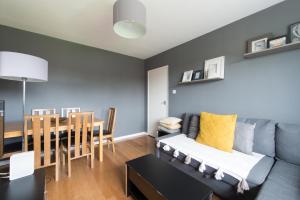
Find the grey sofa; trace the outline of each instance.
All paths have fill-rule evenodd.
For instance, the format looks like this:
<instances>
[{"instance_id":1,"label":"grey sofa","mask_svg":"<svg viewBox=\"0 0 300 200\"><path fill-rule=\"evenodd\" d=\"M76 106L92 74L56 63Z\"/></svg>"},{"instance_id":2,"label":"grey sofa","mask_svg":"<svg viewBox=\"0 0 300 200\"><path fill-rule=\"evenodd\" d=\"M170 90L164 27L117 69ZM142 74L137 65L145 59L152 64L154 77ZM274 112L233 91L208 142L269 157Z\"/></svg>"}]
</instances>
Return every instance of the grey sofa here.
<instances>
[{"instance_id":1,"label":"grey sofa","mask_svg":"<svg viewBox=\"0 0 300 200\"><path fill-rule=\"evenodd\" d=\"M256 200L282 200L286 199L293 200L300 200L300 126L295 125L278 123L276 126L275 138L276 156L276 162L258 194Z\"/></svg>"},{"instance_id":2,"label":"grey sofa","mask_svg":"<svg viewBox=\"0 0 300 200\"><path fill-rule=\"evenodd\" d=\"M224 199L246 199L269 200L277 200L281 199L298 200L300 199L300 126L277 123L271 120L238 118L238 121L252 123L256 123L256 126L254 136L254 144L253 148L255 152L266 155L251 171L247 179L250 189L251 190L242 195L236 193L237 180L225 174L225 178L220 182L209 176L214 173L213 169L208 170L207 174L195 173L198 163L192 162L189 166L182 164L184 160L184 156L179 156L177 160L170 162L172 155L172 151L168 153L160 149L160 158L168 162L172 165L211 187L217 195ZM162 137L171 137L177 134L172 134Z\"/></svg>"}]
</instances>

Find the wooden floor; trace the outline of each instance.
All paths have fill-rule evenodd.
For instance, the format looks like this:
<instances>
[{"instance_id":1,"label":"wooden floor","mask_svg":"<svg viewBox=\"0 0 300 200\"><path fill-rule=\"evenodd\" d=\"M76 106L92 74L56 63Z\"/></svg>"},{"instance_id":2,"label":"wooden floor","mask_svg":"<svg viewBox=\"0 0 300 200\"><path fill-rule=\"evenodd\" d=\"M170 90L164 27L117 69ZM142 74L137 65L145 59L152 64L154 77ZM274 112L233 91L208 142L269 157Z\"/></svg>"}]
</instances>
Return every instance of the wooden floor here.
<instances>
[{"instance_id":1,"label":"wooden floor","mask_svg":"<svg viewBox=\"0 0 300 200\"><path fill-rule=\"evenodd\" d=\"M125 170L124 163L129 160L154 152L154 139L148 136L144 136L136 139L116 143L116 152L112 153L105 145L104 152L104 160L102 164L96 158L94 169L90 168L85 158L79 159L72 161L72 177L68 178L65 169L61 166L61 174L59 182L55 182L54 177L54 167L48 168L46 172L46 180L47 200L102 200L100 199L109 200L113 200L132 199L130 198L126 198L124 192ZM218 200L215 196L213 200Z\"/></svg>"}]
</instances>

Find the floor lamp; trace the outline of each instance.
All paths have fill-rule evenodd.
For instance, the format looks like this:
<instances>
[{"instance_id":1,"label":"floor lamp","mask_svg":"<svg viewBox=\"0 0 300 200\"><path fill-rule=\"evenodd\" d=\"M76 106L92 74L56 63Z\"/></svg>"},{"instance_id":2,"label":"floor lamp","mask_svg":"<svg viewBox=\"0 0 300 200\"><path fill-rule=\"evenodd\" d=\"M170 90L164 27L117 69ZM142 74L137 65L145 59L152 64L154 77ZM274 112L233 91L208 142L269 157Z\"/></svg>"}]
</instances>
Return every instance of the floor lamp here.
<instances>
[{"instance_id":1,"label":"floor lamp","mask_svg":"<svg viewBox=\"0 0 300 200\"><path fill-rule=\"evenodd\" d=\"M48 81L48 62L41 58L35 56L14 52L0 51L0 78L5 79L17 81L22 81L23 91L23 111L22 109L23 119L25 115L26 95L26 82L43 82ZM23 141L22 144L23 147Z\"/></svg>"}]
</instances>

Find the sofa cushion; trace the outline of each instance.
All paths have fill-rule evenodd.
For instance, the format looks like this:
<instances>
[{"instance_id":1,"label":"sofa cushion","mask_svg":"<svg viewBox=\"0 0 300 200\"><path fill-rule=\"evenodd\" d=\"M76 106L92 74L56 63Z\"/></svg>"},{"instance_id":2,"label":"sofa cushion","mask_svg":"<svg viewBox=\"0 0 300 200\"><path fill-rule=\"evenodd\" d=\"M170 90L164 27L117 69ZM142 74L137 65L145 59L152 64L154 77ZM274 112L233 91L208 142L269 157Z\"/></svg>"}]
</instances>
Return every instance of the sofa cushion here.
<instances>
[{"instance_id":1,"label":"sofa cushion","mask_svg":"<svg viewBox=\"0 0 300 200\"><path fill-rule=\"evenodd\" d=\"M182 119L181 126L182 124L181 128L182 126L181 132L187 135L188 133L189 124L190 120L190 115L189 113L185 113L182 115Z\"/></svg>"},{"instance_id":2,"label":"sofa cushion","mask_svg":"<svg viewBox=\"0 0 300 200\"><path fill-rule=\"evenodd\" d=\"M174 117L169 117L165 118L161 120L160 119L160 123L168 125L174 125L182 121L182 119Z\"/></svg>"},{"instance_id":3,"label":"sofa cushion","mask_svg":"<svg viewBox=\"0 0 300 200\"><path fill-rule=\"evenodd\" d=\"M194 139L196 138L199 132L199 128L200 116L198 115L192 115L190 118L189 127L187 137Z\"/></svg>"},{"instance_id":4,"label":"sofa cushion","mask_svg":"<svg viewBox=\"0 0 300 200\"><path fill-rule=\"evenodd\" d=\"M236 125L237 116L236 114L230 115L221 115L210 113L205 112L201 112L200 123L200 132L196 139L197 142L213 147L220 150L228 152L232 152L233 145L234 141L234 133Z\"/></svg>"},{"instance_id":5,"label":"sofa cushion","mask_svg":"<svg viewBox=\"0 0 300 200\"><path fill-rule=\"evenodd\" d=\"M255 124L249 124L241 122L237 122L234 135L234 144L233 149L242 152L246 154L252 154L253 148L254 134Z\"/></svg>"},{"instance_id":6,"label":"sofa cushion","mask_svg":"<svg viewBox=\"0 0 300 200\"><path fill-rule=\"evenodd\" d=\"M266 182L263 185L256 199L259 200L281 200L285 199L292 200L299 200L300 198L300 166L288 163L284 161L279 160L275 164L268 177Z\"/></svg>"},{"instance_id":7,"label":"sofa cushion","mask_svg":"<svg viewBox=\"0 0 300 200\"><path fill-rule=\"evenodd\" d=\"M264 156L254 167L250 172L247 178L247 183L253 187L260 185L264 183L272 168L274 164L275 160L275 159L268 156Z\"/></svg>"},{"instance_id":8,"label":"sofa cushion","mask_svg":"<svg viewBox=\"0 0 300 200\"><path fill-rule=\"evenodd\" d=\"M271 120L257 119L238 118L238 121L241 122L247 123L256 124L254 132L254 138L253 151L259 153L273 157L275 157L275 122Z\"/></svg>"},{"instance_id":9,"label":"sofa cushion","mask_svg":"<svg viewBox=\"0 0 300 200\"><path fill-rule=\"evenodd\" d=\"M288 162L293 164L300 165L300 126L298 125L279 123L276 127L276 157L282 160L284 160Z\"/></svg>"}]
</instances>

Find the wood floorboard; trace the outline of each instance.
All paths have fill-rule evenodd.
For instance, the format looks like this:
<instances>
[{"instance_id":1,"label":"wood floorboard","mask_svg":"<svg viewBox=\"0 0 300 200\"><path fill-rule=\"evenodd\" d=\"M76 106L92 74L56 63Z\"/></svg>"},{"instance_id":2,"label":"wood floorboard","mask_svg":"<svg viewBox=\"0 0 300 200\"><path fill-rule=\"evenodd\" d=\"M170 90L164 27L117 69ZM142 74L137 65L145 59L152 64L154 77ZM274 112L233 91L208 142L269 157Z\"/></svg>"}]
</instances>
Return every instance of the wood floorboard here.
<instances>
[{"instance_id":1,"label":"wood floorboard","mask_svg":"<svg viewBox=\"0 0 300 200\"><path fill-rule=\"evenodd\" d=\"M60 180L55 183L54 167L47 168L46 173L46 180L47 200L122 200L131 200L131 197L127 198L124 191L125 175L125 162L132 159L154 152L154 139L148 135L134 139L120 142L115 144L116 152L114 153L105 146L104 149L104 160L102 164L96 158L94 167L92 170L86 158L78 159L72 161L72 177L68 179L67 172L67 167L60 166ZM213 200L218 200L218 198L214 196ZM97 148L95 152L98 152Z\"/></svg>"}]
</instances>

